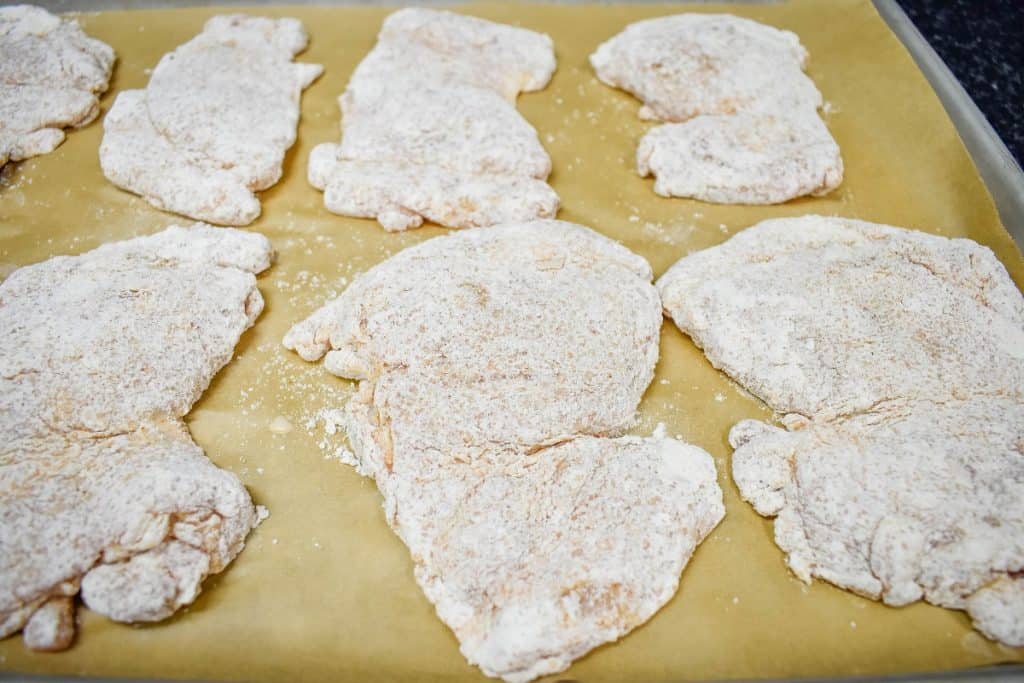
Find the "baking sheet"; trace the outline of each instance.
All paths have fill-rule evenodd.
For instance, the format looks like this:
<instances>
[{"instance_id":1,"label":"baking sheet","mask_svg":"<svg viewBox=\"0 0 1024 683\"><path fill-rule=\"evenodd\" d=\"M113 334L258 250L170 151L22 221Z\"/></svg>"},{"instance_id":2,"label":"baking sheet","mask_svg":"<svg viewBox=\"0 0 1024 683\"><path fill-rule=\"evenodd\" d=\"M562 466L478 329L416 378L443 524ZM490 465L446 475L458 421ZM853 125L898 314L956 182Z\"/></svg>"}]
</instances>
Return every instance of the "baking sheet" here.
<instances>
[{"instance_id":1,"label":"baking sheet","mask_svg":"<svg viewBox=\"0 0 1024 683\"><path fill-rule=\"evenodd\" d=\"M560 69L546 91L520 97L519 109L536 126L553 160L552 184L562 197L561 218L588 225L646 256L658 275L683 254L713 245L764 218L811 213L837 214L975 239L993 248L1020 287L1024 281L1024 264L951 123L921 73L867 0L749 6L474 4L457 6L460 11L547 32L554 38ZM0 642L0 670L236 680L396 680L454 680L482 678L458 653L456 641L414 583L407 551L384 523L376 488L333 457L345 439L325 432L318 410L341 406L353 387L280 348L282 333L365 269L407 246L444 232L432 227L397 235L383 232L374 222L330 215L304 177L311 147L339 136L336 100L354 66L368 52L387 8L259 7L254 13L302 18L312 37L303 60L326 64L326 74L305 93L298 142L286 159L284 181L262 194L264 214L251 228L269 236L280 254L276 266L259 280L268 307L187 419L197 441L218 465L236 472L272 516L251 536L247 548L226 572L208 581L197 603L165 623L132 628L80 610L80 635L72 650L58 655L27 653L17 637ZM995 645L971 630L964 614L920 604L894 610L818 582L807 587L791 576L771 538L771 525L740 500L728 474L727 430L738 418L767 418L769 412L712 368L688 339L665 323L658 372L641 405L635 433L649 433L658 422L716 457L728 516L698 550L683 577L678 595L653 619L617 644L599 648L560 677L586 680L666 680L894 673L1024 661L1024 650ZM799 200L777 207L733 207L657 197L632 168L636 140L649 125L636 120L637 101L597 83L585 59L595 46L633 20L683 11L727 11L798 32L811 54L810 74L829 103L827 121L843 151L847 177L839 190L824 198ZM0 270L90 248L107 241L151 233L185 220L159 212L103 180L97 161L100 121L70 135L56 152L8 168L0 186ZM108 12L80 17L87 31L115 47L120 59L105 110L119 90L143 86L160 56L195 35L215 9ZM280 415L295 426L288 434L273 434L268 427Z\"/></svg>"}]
</instances>

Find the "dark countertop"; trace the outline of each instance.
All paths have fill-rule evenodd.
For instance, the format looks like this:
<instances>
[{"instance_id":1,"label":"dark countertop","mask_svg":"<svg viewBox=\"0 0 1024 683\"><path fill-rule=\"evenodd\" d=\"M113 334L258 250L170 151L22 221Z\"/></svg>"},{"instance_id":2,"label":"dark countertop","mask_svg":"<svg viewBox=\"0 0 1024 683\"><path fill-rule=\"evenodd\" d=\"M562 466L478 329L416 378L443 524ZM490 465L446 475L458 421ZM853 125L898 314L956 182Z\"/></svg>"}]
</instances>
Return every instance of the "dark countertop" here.
<instances>
[{"instance_id":1,"label":"dark countertop","mask_svg":"<svg viewBox=\"0 0 1024 683\"><path fill-rule=\"evenodd\" d=\"M959 80L1002 139L1019 165L1024 166L1024 0L898 0L899 4L918 29Z\"/></svg>"}]
</instances>

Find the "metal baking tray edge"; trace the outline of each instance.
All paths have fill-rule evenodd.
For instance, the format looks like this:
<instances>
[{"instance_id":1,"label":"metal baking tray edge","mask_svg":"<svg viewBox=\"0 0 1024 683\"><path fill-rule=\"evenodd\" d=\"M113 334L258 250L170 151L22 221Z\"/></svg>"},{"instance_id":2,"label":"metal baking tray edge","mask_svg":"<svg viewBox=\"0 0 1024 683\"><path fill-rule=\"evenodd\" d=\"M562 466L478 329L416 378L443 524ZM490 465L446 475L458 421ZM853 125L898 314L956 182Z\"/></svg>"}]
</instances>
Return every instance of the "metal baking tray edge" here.
<instances>
[{"instance_id":1,"label":"metal baking tray edge","mask_svg":"<svg viewBox=\"0 0 1024 683\"><path fill-rule=\"evenodd\" d=\"M895 0L873 0L878 12L908 50L938 96L964 143L995 203L1002 222L1020 249L1024 250L1024 173L999 136L949 68L926 41Z\"/></svg>"},{"instance_id":2,"label":"metal baking tray edge","mask_svg":"<svg viewBox=\"0 0 1024 683\"><path fill-rule=\"evenodd\" d=\"M882 18L905 46L936 93L957 130L995 203L1002 222L1019 248L1024 251L1024 173L999 136L950 70L894 0L872 0ZM893 683L1018 683L1024 679L1024 665L1008 664L996 666L942 672L863 677L773 679L777 683L799 680L803 683L866 683L873 680ZM56 12L191 6L197 3L169 0L35 0L35 4ZM0 671L0 680L34 683L158 683L159 679L119 678L32 675ZM219 5L311 4L307 2L263 0L219 0ZM361 4L398 5L407 4L388 0L350 0L339 4ZM449 1L419 1L411 4L454 4ZM759 683L771 683L770 679L761 679Z\"/></svg>"}]
</instances>

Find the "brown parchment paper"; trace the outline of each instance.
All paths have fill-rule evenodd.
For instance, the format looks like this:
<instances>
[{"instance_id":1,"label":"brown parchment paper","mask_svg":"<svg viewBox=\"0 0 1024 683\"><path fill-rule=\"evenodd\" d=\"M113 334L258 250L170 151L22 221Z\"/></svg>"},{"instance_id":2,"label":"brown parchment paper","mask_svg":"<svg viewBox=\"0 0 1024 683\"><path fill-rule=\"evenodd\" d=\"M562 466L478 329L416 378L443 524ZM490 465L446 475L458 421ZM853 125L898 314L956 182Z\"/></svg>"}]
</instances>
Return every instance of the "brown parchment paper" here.
<instances>
[{"instance_id":1,"label":"brown parchment paper","mask_svg":"<svg viewBox=\"0 0 1024 683\"><path fill-rule=\"evenodd\" d=\"M612 236L649 259L657 275L683 255L721 242L763 218L814 213L836 214L972 238L994 249L1019 285L1024 281L1024 262L998 219L991 200L935 94L867 0L800 1L770 6L466 4L459 11L548 32L556 45L559 69L548 89L520 97L519 109L535 125L553 160L552 184L562 198L561 216ZM444 232L432 226L405 234L387 234L374 222L329 215L304 173L312 146L339 137L337 98L355 65L370 49L387 8L252 8L252 13L300 17L311 34L311 47L300 59L326 64L326 73L304 95L298 142L286 159L284 180L262 194L263 216L250 228L267 234L280 254L276 265L259 280L267 309L187 419L195 439L218 465L237 473L271 516L253 533L245 550L226 572L209 580L196 603L170 620L153 626L121 626L80 608L80 635L72 649L62 654L30 654L16 636L0 643L0 670L185 678L301 681L406 679L444 681L483 678L459 654L456 641L414 583L409 553L384 523L376 488L332 456L345 439L325 433L316 411L342 405L352 386L281 348L282 334L359 273L403 248ZM658 423L715 456L728 516L695 553L674 599L645 626L577 662L562 678L638 681L885 673L932 670L1024 660L1024 651L1000 647L972 631L965 615L920 603L895 610L818 582L806 587L790 575L771 537L772 525L739 499L729 474L728 428L740 418L768 418L768 411L711 367L691 342L666 322L657 375L642 403L636 433L648 433ZM810 74L829 103L827 123L841 146L847 171L843 185L827 197L768 207L722 206L654 196L651 182L634 174L635 143L648 125L636 119L637 101L596 82L586 58L597 45L636 19L686 11L727 11L797 32L811 53ZM102 121L70 134L55 152L8 168L0 186L0 258L6 269L186 222L113 187L101 176L97 156ZM195 35L216 9L108 12L80 17L87 31L113 46L120 57L104 111L120 90L143 86L160 56ZM269 424L280 415L295 426L288 434L271 433Z\"/></svg>"}]
</instances>

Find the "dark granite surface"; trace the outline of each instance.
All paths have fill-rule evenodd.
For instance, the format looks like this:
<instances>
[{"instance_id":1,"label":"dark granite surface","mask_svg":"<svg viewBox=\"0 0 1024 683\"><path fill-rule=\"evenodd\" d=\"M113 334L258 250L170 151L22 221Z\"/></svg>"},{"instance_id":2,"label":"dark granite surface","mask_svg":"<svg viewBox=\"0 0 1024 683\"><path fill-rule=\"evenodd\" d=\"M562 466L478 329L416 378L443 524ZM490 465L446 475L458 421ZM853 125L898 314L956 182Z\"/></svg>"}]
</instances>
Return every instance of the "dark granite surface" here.
<instances>
[{"instance_id":1,"label":"dark granite surface","mask_svg":"<svg viewBox=\"0 0 1024 683\"><path fill-rule=\"evenodd\" d=\"M1001 137L1019 164L1024 165L1024 0L897 0L904 11L955 75Z\"/></svg>"}]
</instances>

